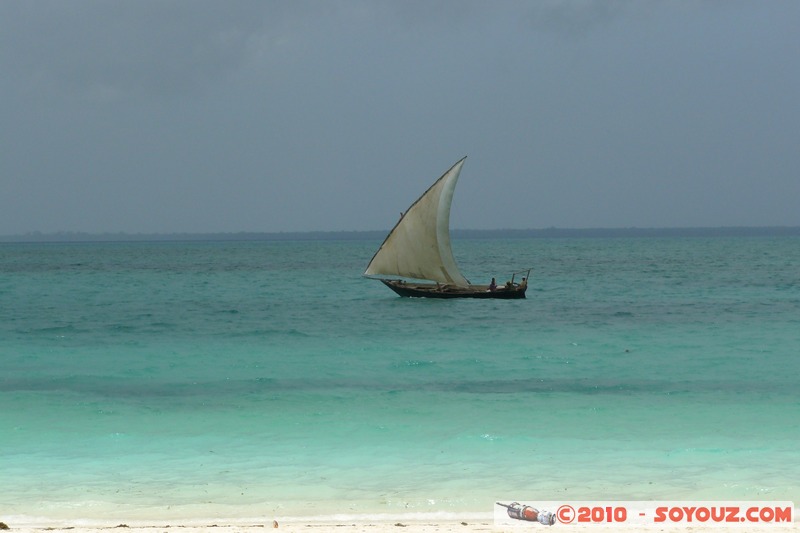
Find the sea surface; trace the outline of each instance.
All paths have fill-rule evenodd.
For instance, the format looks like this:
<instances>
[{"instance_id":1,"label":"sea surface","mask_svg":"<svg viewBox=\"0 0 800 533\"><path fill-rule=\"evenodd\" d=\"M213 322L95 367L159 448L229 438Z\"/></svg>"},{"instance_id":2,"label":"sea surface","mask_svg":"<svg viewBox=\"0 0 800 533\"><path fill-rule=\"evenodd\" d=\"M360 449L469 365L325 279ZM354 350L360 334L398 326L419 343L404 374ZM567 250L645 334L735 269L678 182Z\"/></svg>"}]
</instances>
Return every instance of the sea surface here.
<instances>
[{"instance_id":1,"label":"sea surface","mask_svg":"<svg viewBox=\"0 0 800 533\"><path fill-rule=\"evenodd\" d=\"M515 269L533 268L527 299L516 301L403 299L361 273L381 241L312 241L0 244L0 520L151 519L278 517L326 515L490 512L498 500L800 500L800 237L454 239L453 245L460 268L474 283L504 282Z\"/></svg>"}]
</instances>

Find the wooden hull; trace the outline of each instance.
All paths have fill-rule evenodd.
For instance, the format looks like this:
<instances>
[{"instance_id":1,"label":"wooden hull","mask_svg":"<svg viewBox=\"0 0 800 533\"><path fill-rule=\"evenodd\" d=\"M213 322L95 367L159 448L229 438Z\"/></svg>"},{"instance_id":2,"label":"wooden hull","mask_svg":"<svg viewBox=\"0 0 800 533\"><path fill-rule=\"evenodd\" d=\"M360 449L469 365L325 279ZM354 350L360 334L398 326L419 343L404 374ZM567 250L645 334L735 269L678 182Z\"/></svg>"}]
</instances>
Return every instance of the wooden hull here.
<instances>
[{"instance_id":1,"label":"wooden hull","mask_svg":"<svg viewBox=\"0 0 800 533\"><path fill-rule=\"evenodd\" d=\"M383 283L399 295L403 297L415 297L449 299L456 298L514 299L525 298L526 286L514 285L510 287L502 286L493 291L489 290L488 286L471 286L467 288L462 288L432 284L414 283L405 282L400 280L388 280L380 279Z\"/></svg>"}]
</instances>

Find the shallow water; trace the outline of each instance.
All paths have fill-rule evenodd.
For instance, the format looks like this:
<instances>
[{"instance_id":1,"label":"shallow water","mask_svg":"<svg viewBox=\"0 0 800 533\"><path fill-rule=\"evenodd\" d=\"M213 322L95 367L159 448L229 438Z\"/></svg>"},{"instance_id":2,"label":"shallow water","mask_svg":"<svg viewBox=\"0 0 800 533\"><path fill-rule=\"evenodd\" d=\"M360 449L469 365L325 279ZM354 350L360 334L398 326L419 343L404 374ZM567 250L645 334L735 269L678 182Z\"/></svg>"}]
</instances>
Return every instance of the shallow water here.
<instances>
[{"instance_id":1,"label":"shallow water","mask_svg":"<svg viewBox=\"0 0 800 533\"><path fill-rule=\"evenodd\" d=\"M490 512L496 499L800 500L800 239L795 237L721 238L454 240L455 255L466 276L479 284L516 268L534 267L526 301L403 299L361 274L379 241L27 244L0 244L0 424L6 429L0 443L0 504L7 514L59 518L105 516L229 517L331 513Z\"/></svg>"}]
</instances>

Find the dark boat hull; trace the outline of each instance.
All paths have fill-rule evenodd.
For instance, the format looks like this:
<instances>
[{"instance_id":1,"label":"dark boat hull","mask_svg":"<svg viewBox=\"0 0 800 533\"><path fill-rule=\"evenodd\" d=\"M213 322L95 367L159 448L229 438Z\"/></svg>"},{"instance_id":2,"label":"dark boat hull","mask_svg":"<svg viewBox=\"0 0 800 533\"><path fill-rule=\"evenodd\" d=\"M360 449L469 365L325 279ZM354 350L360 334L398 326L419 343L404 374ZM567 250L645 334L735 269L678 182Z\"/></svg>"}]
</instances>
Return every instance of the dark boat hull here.
<instances>
[{"instance_id":1,"label":"dark boat hull","mask_svg":"<svg viewBox=\"0 0 800 533\"><path fill-rule=\"evenodd\" d=\"M407 297L437 298L441 299L464 298L501 299L518 299L525 298L526 285L514 285L510 287L501 286L493 291L488 290L488 286L473 286L466 288L448 286L444 285L412 283L396 280L387 280L381 279L382 282L400 296Z\"/></svg>"}]
</instances>

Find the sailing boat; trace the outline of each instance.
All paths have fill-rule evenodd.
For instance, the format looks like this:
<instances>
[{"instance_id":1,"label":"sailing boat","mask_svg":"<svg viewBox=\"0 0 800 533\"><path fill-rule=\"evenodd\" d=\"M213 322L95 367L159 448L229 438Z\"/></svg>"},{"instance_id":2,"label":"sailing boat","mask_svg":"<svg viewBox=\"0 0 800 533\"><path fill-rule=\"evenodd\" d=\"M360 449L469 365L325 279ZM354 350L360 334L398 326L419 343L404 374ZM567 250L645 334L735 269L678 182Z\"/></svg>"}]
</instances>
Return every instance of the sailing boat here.
<instances>
[{"instance_id":1,"label":"sailing boat","mask_svg":"<svg viewBox=\"0 0 800 533\"><path fill-rule=\"evenodd\" d=\"M513 278L524 271L512 274L512 279L503 285L496 285L493 279L490 285L472 285L460 272L452 253L449 229L450 208L455 187L466 156L454 165L402 214L400 219L388 235L369 263L363 275L370 277L375 277L402 297L453 298L488 298L511 299L525 298L529 269L519 284ZM396 276L400 279L380 277L376 276Z\"/></svg>"}]
</instances>

